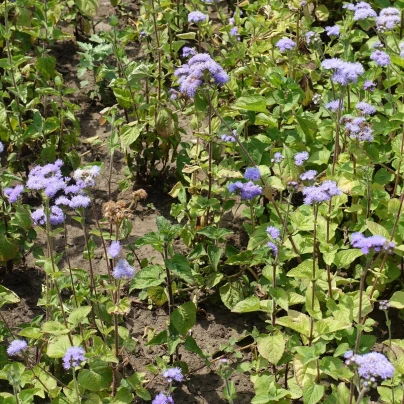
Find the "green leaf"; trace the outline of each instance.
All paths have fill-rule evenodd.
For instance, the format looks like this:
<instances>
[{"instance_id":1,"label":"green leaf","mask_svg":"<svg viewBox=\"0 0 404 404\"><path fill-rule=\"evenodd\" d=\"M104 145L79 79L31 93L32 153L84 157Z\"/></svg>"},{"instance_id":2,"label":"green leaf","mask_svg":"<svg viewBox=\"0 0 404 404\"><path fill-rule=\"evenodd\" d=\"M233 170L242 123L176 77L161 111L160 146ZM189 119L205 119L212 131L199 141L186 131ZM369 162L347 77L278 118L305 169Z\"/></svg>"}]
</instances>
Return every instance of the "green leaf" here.
<instances>
[{"instance_id":1,"label":"green leaf","mask_svg":"<svg viewBox=\"0 0 404 404\"><path fill-rule=\"evenodd\" d=\"M271 363L275 365L279 362L285 350L285 340L283 334L280 332L274 335L267 335L261 334L257 339L257 345L259 353L266 359Z\"/></svg>"},{"instance_id":2,"label":"green leaf","mask_svg":"<svg viewBox=\"0 0 404 404\"><path fill-rule=\"evenodd\" d=\"M154 286L156 287L151 287L147 289L147 294L152 301L158 306L162 306L163 305L168 301L167 296L163 287L159 286Z\"/></svg>"},{"instance_id":3,"label":"green leaf","mask_svg":"<svg viewBox=\"0 0 404 404\"><path fill-rule=\"evenodd\" d=\"M188 260L181 254L175 254L171 260L165 259L165 264L170 271L185 281L189 284L194 283L194 279L191 268L189 265Z\"/></svg>"},{"instance_id":4,"label":"green leaf","mask_svg":"<svg viewBox=\"0 0 404 404\"><path fill-rule=\"evenodd\" d=\"M391 308L392 307L399 309L403 309L404 307L404 292L400 291L396 291L392 296L390 299Z\"/></svg>"},{"instance_id":5,"label":"green leaf","mask_svg":"<svg viewBox=\"0 0 404 404\"><path fill-rule=\"evenodd\" d=\"M15 214L11 221L11 225L15 225L23 229L24 230L28 230L31 226L32 221L31 220L31 216L29 211L22 206L17 206Z\"/></svg>"},{"instance_id":6,"label":"green leaf","mask_svg":"<svg viewBox=\"0 0 404 404\"><path fill-rule=\"evenodd\" d=\"M309 316L294 310L289 310L288 316L281 317L277 319L277 324L282 325L300 333L301 334L309 338L310 330L310 320Z\"/></svg>"},{"instance_id":7,"label":"green leaf","mask_svg":"<svg viewBox=\"0 0 404 404\"><path fill-rule=\"evenodd\" d=\"M343 268L348 269L351 263L357 258L363 255L362 251L359 249L347 249L349 250L344 250L340 251L335 254L334 263L337 267L339 269Z\"/></svg>"},{"instance_id":8,"label":"green leaf","mask_svg":"<svg viewBox=\"0 0 404 404\"><path fill-rule=\"evenodd\" d=\"M230 310L240 301L244 298L244 294L243 293L241 284L239 282L235 282L233 283L229 282L219 288L219 292L222 300L226 307L230 309Z\"/></svg>"},{"instance_id":9,"label":"green leaf","mask_svg":"<svg viewBox=\"0 0 404 404\"><path fill-rule=\"evenodd\" d=\"M200 356L200 357L204 359L206 357L201 349L198 345L194 338L192 336L188 336L185 341L184 344L184 348L191 352L193 352Z\"/></svg>"},{"instance_id":10,"label":"green leaf","mask_svg":"<svg viewBox=\"0 0 404 404\"><path fill-rule=\"evenodd\" d=\"M78 382L80 386L87 390L95 392L100 391L109 387L111 382L110 378L105 378L103 375L92 370L84 369L79 372L78 377Z\"/></svg>"},{"instance_id":11,"label":"green leaf","mask_svg":"<svg viewBox=\"0 0 404 404\"><path fill-rule=\"evenodd\" d=\"M26 327L28 328L24 328L17 334L20 336L27 338L38 339L42 337L43 335L39 328L35 327Z\"/></svg>"},{"instance_id":12,"label":"green leaf","mask_svg":"<svg viewBox=\"0 0 404 404\"><path fill-rule=\"evenodd\" d=\"M177 34L177 38L185 40L194 40L196 37L196 32L189 32L185 33Z\"/></svg>"},{"instance_id":13,"label":"green leaf","mask_svg":"<svg viewBox=\"0 0 404 404\"><path fill-rule=\"evenodd\" d=\"M290 270L287 274L288 277L290 277L298 279L307 279L312 280L313 262L312 258L304 261L296 267Z\"/></svg>"},{"instance_id":14,"label":"green leaf","mask_svg":"<svg viewBox=\"0 0 404 404\"><path fill-rule=\"evenodd\" d=\"M247 96L239 97L236 101L232 106L232 108L237 109L250 111L268 113L268 111L266 107L266 101L264 97L260 95L256 95L252 96Z\"/></svg>"},{"instance_id":15,"label":"green leaf","mask_svg":"<svg viewBox=\"0 0 404 404\"><path fill-rule=\"evenodd\" d=\"M298 130L302 136L305 142L308 144L312 143L314 139L314 137L317 131L317 124L315 119L313 115L309 112L304 112L303 114L297 115L295 117L299 125Z\"/></svg>"},{"instance_id":16,"label":"green leaf","mask_svg":"<svg viewBox=\"0 0 404 404\"><path fill-rule=\"evenodd\" d=\"M129 124L122 125L120 132L121 145L124 148L128 147L137 140L141 133L143 129L143 125L139 124L136 123L136 122L132 122Z\"/></svg>"},{"instance_id":17,"label":"green leaf","mask_svg":"<svg viewBox=\"0 0 404 404\"><path fill-rule=\"evenodd\" d=\"M133 402L133 398L134 398L133 394L128 389L124 387L120 387L117 392L112 402L115 404L129 404Z\"/></svg>"},{"instance_id":18,"label":"green leaf","mask_svg":"<svg viewBox=\"0 0 404 404\"><path fill-rule=\"evenodd\" d=\"M384 237L388 240L390 240L390 235L389 231L379 224L369 220L367 220L366 223L367 227L373 235L380 235Z\"/></svg>"},{"instance_id":19,"label":"green leaf","mask_svg":"<svg viewBox=\"0 0 404 404\"><path fill-rule=\"evenodd\" d=\"M18 251L18 246L16 240L9 238L8 238L3 234L0 238L0 261L7 261L13 259L17 255Z\"/></svg>"},{"instance_id":20,"label":"green leaf","mask_svg":"<svg viewBox=\"0 0 404 404\"><path fill-rule=\"evenodd\" d=\"M218 265L223 252L223 249L213 245L208 245L207 249L207 253L210 263L215 271L219 270L218 269Z\"/></svg>"},{"instance_id":21,"label":"green leaf","mask_svg":"<svg viewBox=\"0 0 404 404\"><path fill-rule=\"evenodd\" d=\"M97 13L99 5L97 0L75 0L75 4L76 4L81 14L91 19L95 17Z\"/></svg>"},{"instance_id":22,"label":"green leaf","mask_svg":"<svg viewBox=\"0 0 404 404\"><path fill-rule=\"evenodd\" d=\"M324 394L325 388L324 386L320 384L316 384L313 380L308 380L303 386L303 400L304 404L315 404L321 400Z\"/></svg>"},{"instance_id":23,"label":"green leaf","mask_svg":"<svg viewBox=\"0 0 404 404\"><path fill-rule=\"evenodd\" d=\"M82 323L86 318L91 311L91 307L89 306L83 306L75 309L71 312L68 318L68 322L74 326L75 327Z\"/></svg>"},{"instance_id":24,"label":"green leaf","mask_svg":"<svg viewBox=\"0 0 404 404\"><path fill-rule=\"evenodd\" d=\"M17 294L5 287L1 285L0 286L0 309L3 305L8 304L12 304L19 303L20 299Z\"/></svg>"},{"instance_id":25,"label":"green leaf","mask_svg":"<svg viewBox=\"0 0 404 404\"><path fill-rule=\"evenodd\" d=\"M54 335L62 335L67 334L69 333L69 329L67 328L61 323L57 321L49 321L42 324L42 332L47 333Z\"/></svg>"},{"instance_id":26,"label":"green leaf","mask_svg":"<svg viewBox=\"0 0 404 404\"><path fill-rule=\"evenodd\" d=\"M69 337L68 335L63 335L51 341L48 344L46 354L51 358L62 358L65 354L67 349L72 346L70 342ZM75 335L72 336L73 341L73 345L76 346L80 345L81 342L81 338Z\"/></svg>"},{"instance_id":27,"label":"green leaf","mask_svg":"<svg viewBox=\"0 0 404 404\"><path fill-rule=\"evenodd\" d=\"M196 319L196 305L192 302L187 302L182 305L172 312L170 318L171 322L176 329L182 336L186 336L189 330L195 325Z\"/></svg>"},{"instance_id":28,"label":"green leaf","mask_svg":"<svg viewBox=\"0 0 404 404\"><path fill-rule=\"evenodd\" d=\"M138 272L136 274L131 282L130 291L137 289L143 289L154 286L159 286L164 282L164 278L163 274L165 274L164 268L160 265L151 265L142 269Z\"/></svg>"},{"instance_id":29,"label":"green leaf","mask_svg":"<svg viewBox=\"0 0 404 404\"><path fill-rule=\"evenodd\" d=\"M44 57L39 57L36 62L36 67L37 69L42 75L46 80L50 80L55 74L56 63L56 59L54 57L50 56L46 56Z\"/></svg>"},{"instance_id":30,"label":"green leaf","mask_svg":"<svg viewBox=\"0 0 404 404\"><path fill-rule=\"evenodd\" d=\"M256 296L251 296L239 302L233 307L232 311L238 313L244 313L258 311L260 310L260 301L258 297Z\"/></svg>"},{"instance_id":31,"label":"green leaf","mask_svg":"<svg viewBox=\"0 0 404 404\"><path fill-rule=\"evenodd\" d=\"M325 5L322 4L317 7L316 6L315 14L318 20L321 21L327 21L330 13L328 9Z\"/></svg>"}]
</instances>

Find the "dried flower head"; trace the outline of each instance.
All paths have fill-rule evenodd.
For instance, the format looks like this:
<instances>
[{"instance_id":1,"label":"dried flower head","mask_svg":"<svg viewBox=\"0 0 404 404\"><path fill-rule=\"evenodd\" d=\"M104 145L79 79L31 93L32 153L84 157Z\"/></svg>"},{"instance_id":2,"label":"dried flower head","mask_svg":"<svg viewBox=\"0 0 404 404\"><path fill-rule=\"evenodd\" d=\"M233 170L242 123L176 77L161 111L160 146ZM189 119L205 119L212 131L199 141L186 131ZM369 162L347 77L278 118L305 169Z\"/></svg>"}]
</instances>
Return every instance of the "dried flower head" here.
<instances>
[{"instance_id":1,"label":"dried flower head","mask_svg":"<svg viewBox=\"0 0 404 404\"><path fill-rule=\"evenodd\" d=\"M126 202L122 200L120 200L116 202L112 201L109 201L103 204L102 211L103 215L107 218L109 222L116 223L120 223L125 217L130 219L131 215L129 211L126 207Z\"/></svg>"}]
</instances>

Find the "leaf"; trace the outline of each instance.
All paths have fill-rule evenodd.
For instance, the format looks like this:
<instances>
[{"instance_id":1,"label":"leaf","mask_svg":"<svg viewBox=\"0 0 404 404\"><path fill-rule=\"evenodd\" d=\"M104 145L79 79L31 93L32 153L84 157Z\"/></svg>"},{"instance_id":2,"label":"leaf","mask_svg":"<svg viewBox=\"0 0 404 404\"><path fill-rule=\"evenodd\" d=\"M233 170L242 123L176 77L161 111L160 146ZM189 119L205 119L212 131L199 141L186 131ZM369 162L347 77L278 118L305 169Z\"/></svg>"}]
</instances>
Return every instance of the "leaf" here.
<instances>
[{"instance_id":1,"label":"leaf","mask_svg":"<svg viewBox=\"0 0 404 404\"><path fill-rule=\"evenodd\" d=\"M388 240L390 240L390 235L389 231L379 224L369 220L367 220L366 223L367 227L373 235L380 235L384 237Z\"/></svg>"},{"instance_id":2,"label":"leaf","mask_svg":"<svg viewBox=\"0 0 404 404\"><path fill-rule=\"evenodd\" d=\"M192 336L188 336L185 341L184 344L184 348L191 352L193 352L200 356L200 357L204 359L206 357L201 349L198 345L194 338Z\"/></svg>"},{"instance_id":3,"label":"leaf","mask_svg":"<svg viewBox=\"0 0 404 404\"><path fill-rule=\"evenodd\" d=\"M42 75L46 80L50 80L55 74L56 63L56 59L54 57L50 56L46 56L44 57L39 57L36 62L36 67L37 69Z\"/></svg>"},{"instance_id":4,"label":"leaf","mask_svg":"<svg viewBox=\"0 0 404 404\"><path fill-rule=\"evenodd\" d=\"M3 234L0 238L0 261L7 261L13 259L17 255L18 251L18 246L16 240L8 238Z\"/></svg>"},{"instance_id":5,"label":"leaf","mask_svg":"<svg viewBox=\"0 0 404 404\"><path fill-rule=\"evenodd\" d=\"M266 101L264 97L260 95L256 95L252 96L247 96L239 97L233 105L232 108L250 111L268 113L268 111L266 107Z\"/></svg>"},{"instance_id":6,"label":"leaf","mask_svg":"<svg viewBox=\"0 0 404 404\"><path fill-rule=\"evenodd\" d=\"M99 5L97 0L75 0L75 4L76 4L81 14L91 19L95 17L97 13Z\"/></svg>"},{"instance_id":7,"label":"leaf","mask_svg":"<svg viewBox=\"0 0 404 404\"><path fill-rule=\"evenodd\" d=\"M258 311L260 310L260 301L258 297L256 296L251 296L239 302L233 307L232 311L236 313L244 313Z\"/></svg>"},{"instance_id":8,"label":"leaf","mask_svg":"<svg viewBox=\"0 0 404 404\"><path fill-rule=\"evenodd\" d=\"M218 265L220 261L221 256L223 252L223 249L213 245L208 245L207 249L207 253L210 263L211 264L213 269L216 271L218 270Z\"/></svg>"},{"instance_id":9,"label":"leaf","mask_svg":"<svg viewBox=\"0 0 404 404\"><path fill-rule=\"evenodd\" d=\"M171 260L165 259L165 264L170 271L185 281L189 284L194 283L194 277L192 273L191 267L190 267L187 259L181 254L175 254Z\"/></svg>"},{"instance_id":10,"label":"leaf","mask_svg":"<svg viewBox=\"0 0 404 404\"><path fill-rule=\"evenodd\" d=\"M285 340L283 334L280 332L274 335L260 335L257 339L257 345L259 353L272 364L276 365L281 358L285 350Z\"/></svg>"},{"instance_id":11,"label":"leaf","mask_svg":"<svg viewBox=\"0 0 404 404\"><path fill-rule=\"evenodd\" d=\"M292 310L288 311L288 316L281 317L277 319L277 324L282 325L296 331L305 336L309 338L310 330L310 317L302 313Z\"/></svg>"},{"instance_id":12,"label":"leaf","mask_svg":"<svg viewBox=\"0 0 404 404\"><path fill-rule=\"evenodd\" d=\"M186 336L189 330L195 325L196 319L196 305L192 302L187 302L182 305L172 312L170 318L172 324L182 336Z\"/></svg>"},{"instance_id":13,"label":"leaf","mask_svg":"<svg viewBox=\"0 0 404 404\"><path fill-rule=\"evenodd\" d=\"M51 358L62 358L65 354L67 349L72 346L69 339L69 335L63 335L51 341L48 344L46 354ZM74 346L78 346L81 342L81 338L76 335L72 336Z\"/></svg>"},{"instance_id":14,"label":"leaf","mask_svg":"<svg viewBox=\"0 0 404 404\"><path fill-rule=\"evenodd\" d=\"M130 124L126 124L121 126L120 134L121 144L123 148L128 147L137 140L141 133L144 125L138 124L135 122L131 122Z\"/></svg>"},{"instance_id":15,"label":"leaf","mask_svg":"<svg viewBox=\"0 0 404 404\"><path fill-rule=\"evenodd\" d=\"M311 380L306 382L303 386L303 400L304 404L315 404L321 400L324 394L325 388L322 384L317 384L313 381Z\"/></svg>"},{"instance_id":16,"label":"leaf","mask_svg":"<svg viewBox=\"0 0 404 404\"><path fill-rule=\"evenodd\" d=\"M315 134L316 134L317 130L317 124L315 119L313 115L309 112L304 112L303 114L297 115L295 117L299 125L297 129L299 129L298 130L302 136L306 144L309 144L313 142Z\"/></svg>"},{"instance_id":17,"label":"leaf","mask_svg":"<svg viewBox=\"0 0 404 404\"><path fill-rule=\"evenodd\" d=\"M12 225L16 225L24 230L28 230L31 226L32 221L31 218L30 212L22 206L17 206L15 214L11 222Z\"/></svg>"},{"instance_id":18,"label":"leaf","mask_svg":"<svg viewBox=\"0 0 404 404\"><path fill-rule=\"evenodd\" d=\"M103 375L91 370L84 369L79 372L78 377L78 382L80 386L87 390L95 392L100 391L109 387L111 382L109 379L104 377Z\"/></svg>"},{"instance_id":19,"label":"leaf","mask_svg":"<svg viewBox=\"0 0 404 404\"><path fill-rule=\"evenodd\" d=\"M344 250L340 251L335 254L334 263L337 267L339 269L343 268L348 269L351 263L357 258L363 255L362 251L359 249L354 248L356 249L352 249Z\"/></svg>"},{"instance_id":20,"label":"leaf","mask_svg":"<svg viewBox=\"0 0 404 404\"><path fill-rule=\"evenodd\" d=\"M392 308L393 307L399 309L403 309L404 307L404 292L400 291L396 291L392 296L389 301Z\"/></svg>"},{"instance_id":21,"label":"leaf","mask_svg":"<svg viewBox=\"0 0 404 404\"><path fill-rule=\"evenodd\" d=\"M112 404L129 404L133 402L133 398L134 398L133 394L128 389L124 387L120 387L117 392L112 402L114 403Z\"/></svg>"},{"instance_id":22,"label":"leaf","mask_svg":"<svg viewBox=\"0 0 404 404\"><path fill-rule=\"evenodd\" d=\"M164 277L162 276L165 272L163 267L160 265L151 265L142 269L138 272L136 274L131 282L130 291L137 289L144 289L153 286L157 286L161 285L164 281Z\"/></svg>"},{"instance_id":23,"label":"leaf","mask_svg":"<svg viewBox=\"0 0 404 404\"><path fill-rule=\"evenodd\" d=\"M19 303L20 299L17 294L5 287L1 285L0 286L0 309L3 305L8 304L12 304Z\"/></svg>"},{"instance_id":24,"label":"leaf","mask_svg":"<svg viewBox=\"0 0 404 404\"><path fill-rule=\"evenodd\" d=\"M296 267L290 270L287 274L288 277L290 277L298 279L307 279L312 280L313 264L313 259L309 259L304 261Z\"/></svg>"},{"instance_id":25,"label":"leaf","mask_svg":"<svg viewBox=\"0 0 404 404\"><path fill-rule=\"evenodd\" d=\"M49 321L42 324L42 329L41 327L42 332L47 333L54 335L62 335L67 334L69 333L69 329L67 328L61 323L57 321Z\"/></svg>"},{"instance_id":26,"label":"leaf","mask_svg":"<svg viewBox=\"0 0 404 404\"><path fill-rule=\"evenodd\" d=\"M74 309L70 314L68 320L68 322L74 326L74 327L78 325L83 322L91 311L91 306L84 306Z\"/></svg>"},{"instance_id":27,"label":"leaf","mask_svg":"<svg viewBox=\"0 0 404 404\"><path fill-rule=\"evenodd\" d=\"M230 310L240 301L244 298L244 297L241 284L238 282L232 283L228 282L219 289L219 292L222 300L226 307L230 309Z\"/></svg>"},{"instance_id":28,"label":"leaf","mask_svg":"<svg viewBox=\"0 0 404 404\"><path fill-rule=\"evenodd\" d=\"M147 294L152 301L158 306L162 306L163 305L168 301L166 293L164 288L160 286L155 286L157 287L151 287L147 290Z\"/></svg>"}]
</instances>

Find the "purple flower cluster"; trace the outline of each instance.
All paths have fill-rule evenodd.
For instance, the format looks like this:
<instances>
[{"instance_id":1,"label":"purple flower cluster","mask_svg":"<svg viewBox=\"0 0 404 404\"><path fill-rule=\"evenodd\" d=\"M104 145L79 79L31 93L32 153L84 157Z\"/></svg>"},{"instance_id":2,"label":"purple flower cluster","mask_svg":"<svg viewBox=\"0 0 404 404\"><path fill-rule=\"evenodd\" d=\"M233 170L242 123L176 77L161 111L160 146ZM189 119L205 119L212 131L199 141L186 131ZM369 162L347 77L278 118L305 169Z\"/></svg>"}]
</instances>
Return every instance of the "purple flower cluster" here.
<instances>
[{"instance_id":1,"label":"purple flower cluster","mask_svg":"<svg viewBox=\"0 0 404 404\"><path fill-rule=\"evenodd\" d=\"M376 383L376 379L380 379L385 380L393 377L395 371L394 367L391 363L383 354L376 352L371 352L366 354L360 355L359 354L355 355L352 351L347 351L344 356L346 365L351 366L356 366L357 368L358 376L365 381L364 386L366 387L370 384Z\"/></svg>"},{"instance_id":2,"label":"purple flower cluster","mask_svg":"<svg viewBox=\"0 0 404 404\"><path fill-rule=\"evenodd\" d=\"M271 162L281 163L285 158L280 152L276 152L273 157L273 159L271 159Z\"/></svg>"},{"instance_id":3,"label":"purple flower cluster","mask_svg":"<svg viewBox=\"0 0 404 404\"><path fill-rule=\"evenodd\" d=\"M341 121L345 124L344 128L347 134L352 140L356 139L360 141L365 141L369 142L373 141L373 130L371 124L363 117L357 117L353 118L345 115Z\"/></svg>"},{"instance_id":4,"label":"purple flower cluster","mask_svg":"<svg viewBox=\"0 0 404 404\"><path fill-rule=\"evenodd\" d=\"M0 142L0 155L4 150L4 146L2 142Z\"/></svg>"},{"instance_id":5,"label":"purple flower cluster","mask_svg":"<svg viewBox=\"0 0 404 404\"><path fill-rule=\"evenodd\" d=\"M379 308L380 310L384 310L384 311L388 310L391 306L390 302L387 300L383 300L379 302Z\"/></svg>"},{"instance_id":6,"label":"purple flower cluster","mask_svg":"<svg viewBox=\"0 0 404 404\"><path fill-rule=\"evenodd\" d=\"M153 399L152 404L174 404L174 401L171 395L166 396L164 393L160 393Z\"/></svg>"},{"instance_id":7,"label":"purple flower cluster","mask_svg":"<svg viewBox=\"0 0 404 404\"><path fill-rule=\"evenodd\" d=\"M240 194L241 198L243 199L250 200L257 196L261 195L262 193L262 187L259 186L250 181L246 183L242 183L241 181L236 181L238 182L231 183L228 185L228 189L231 193L235 193Z\"/></svg>"},{"instance_id":8,"label":"purple flower cluster","mask_svg":"<svg viewBox=\"0 0 404 404\"><path fill-rule=\"evenodd\" d=\"M80 365L85 359L85 355L84 357L85 352L83 348L79 346L72 346L67 349L64 356L63 357L63 365L64 369L68 370L75 367Z\"/></svg>"},{"instance_id":9,"label":"purple flower cluster","mask_svg":"<svg viewBox=\"0 0 404 404\"><path fill-rule=\"evenodd\" d=\"M312 43L316 43L321 41L321 40L317 34L314 31L310 31L306 33L305 36L306 43L309 45Z\"/></svg>"},{"instance_id":10,"label":"purple flower cluster","mask_svg":"<svg viewBox=\"0 0 404 404\"><path fill-rule=\"evenodd\" d=\"M36 166L30 171L26 185L28 189L32 190L43 191L47 197L54 197L58 191L66 189L66 183L64 178L60 170L63 164L62 160L57 160L52 164L47 164L44 166Z\"/></svg>"},{"instance_id":11,"label":"purple flower cluster","mask_svg":"<svg viewBox=\"0 0 404 404\"><path fill-rule=\"evenodd\" d=\"M236 37L237 40L240 40L240 35L238 29L238 27L232 27L230 31L230 36L232 37Z\"/></svg>"},{"instance_id":12,"label":"purple flower cluster","mask_svg":"<svg viewBox=\"0 0 404 404\"><path fill-rule=\"evenodd\" d=\"M361 63L357 62L346 62L337 58L325 59L321 64L325 70L333 70L334 72L331 78L333 81L342 85L347 85L352 82L356 83L359 77L364 73L364 69Z\"/></svg>"},{"instance_id":13,"label":"purple flower cluster","mask_svg":"<svg viewBox=\"0 0 404 404\"><path fill-rule=\"evenodd\" d=\"M282 53L286 51L289 51L296 47L296 43L292 40L288 38L284 37L283 38L279 40L276 44L276 45Z\"/></svg>"},{"instance_id":14,"label":"purple flower cluster","mask_svg":"<svg viewBox=\"0 0 404 404\"><path fill-rule=\"evenodd\" d=\"M208 18L208 16L199 11L193 11L188 14L188 22L191 23L197 23L206 21Z\"/></svg>"},{"instance_id":15,"label":"purple flower cluster","mask_svg":"<svg viewBox=\"0 0 404 404\"><path fill-rule=\"evenodd\" d=\"M390 241L390 242L384 237L380 235L376 235L365 237L362 233L356 232L351 235L351 243L352 247L361 249L363 254L369 254L372 249L376 252L384 251L392 253L395 247L395 243Z\"/></svg>"},{"instance_id":16,"label":"purple flower cluster","mask_svg":"<svg viewBox=\"0 0 404 404\"><path fill-rule=\"evenodd\" d=\"M402 42L399 44L400 52L400 57L403 58L404 58L404 42Z\"/></svg>"},{"instance_id":17,"label":"purple flower cluster","mask_svg":"<svg viewBox=\"0 0 404 404\"><path fill-rule=\"evenodd\" d=\"M302 192L305 197L304 200L304 204L310 205L323 202L328 201L334 196L342 195L342 191L338 187L335 181L330 180L326 180L319 185L316 185L305 187Z\"/></svg>"},{"instance_id":18,"label":"purple flower cluster","mask_svg":"<svg viewBox=\"0 0 404 404\"><path fill-rule=\"evenodd\" d=\"M267 245L267 246L271 251L274 257L276 257L278 253L278 249L277 245L272 242L268 242Z\"/></svg>"},{"instance_id":19,"label":"purple flower cluster","mask_svg":"<svg viewBox=\"0 0 404 404\"><path fill-rule=\"evenodd\" d=\"M24 186L22 185L17 185L14 187L9 187L4 189L4 193L8 198L10 203L15 203L19 198L21 194L24 190Z\"/></svg>"},{"instance_id":20,"label":"purple flower cluster","mask_svg":"<svg viewBox=\"0 0 404 404\"><path fill-rule=\"evenodd\" d=\"M162 375L166 379L168 383L172 383L174 381L178 382L182 382L184 378L181 368L177 367L173 368L171 368L164 371Z\"/></svg>"},{"instance_id":21,"label":"purple flower cluster","mask_svg":"<svg viewBox=\"0 0 404 404\"><path fill-rule=\"evenodd\" d=\"M370 55L370 59L374 61L378 66L382 66L382 67L390 65L391 61L390 56L385 52L380 50L376 50Z\"/></svg>"},{"instance_id":22,"label":"purple flower cluster","mask_svg":"<svg viewBox=\"0 0 404 404\"><path fill-rule=\"evenodd\" d=\"M363 115L372 115L376 113L376 108L373 106L365 102L360 102L356 104L356 109L360 111L362 114Z\"/></svg>"},{"instance_id":23,"label":"purple flower cluster","mask_svg":"<svg viewBox=\"0 0 404 404\"><path fill-rule=\"evenodd\" d=\"M302 166L304 162L308 160L309 158L309 153L305 151L301 152L299 152L294 155L294 159L296 166Z\"/></svg>"},{"instance_id":24,"label":"purple flower cluster","mask_svg":"<svg viewBox=\"0 0 404 404\"><path fill-rule=\"evenodd\" d=\"M335 26L327 26L326 25L325 30L328 36L334 36L339 37L340 35L340 27L337 25L333 25Z\"/></svg>"},{"instance_id":25,"label":"purple flower cluster","mask_svg":"<svg viewBox=\"0 0 404 404\"><path fill-rule=\"evenodd\" d=\"M354 11L354 16L353 18L355 21L364 20L368 18L373 18L377 16L377 14L368 3L362 1L354 5L351 4L346 7L350 10Z\"/></svg>"},{"instance_id":26,"label":"purple flower cluster","mask_svg":"<svg viewBox=\"0 0 404 404\"><path fill-rule=\"evenodd\" d=\"M26 341L24 340L13 340L10 344L7 349L7 354L10 356L16 355L25 350L28 348L28 345Z\"/></svg>"},{"instance_id":27,"label":"purple flower cluster","mask_svg":"<svg viewBox=\"0 0 404 404\"><path fill-rule=\"evenodd\" d=\"M188 63L175 70L174 75L178 77L178 81L180 86L180 92L185 94L189 97L194 97L198 88L204 83L207 78L207 74L209 75L209 79L212 78L215 84L224 84L229 81L229 77L220 65L213 60L209 54L205 53L200 53L192 57L188 62Z\"/></svg>"},{"instance_id":28,"label":"purple flower cluster","mask_svg":"<svg viewBox=\"0 0 404 404\"><path fill-rule=\"evenodd\" d=\"M330 111L334 112L338 111L340 103L340 100L335 100L328 102L325 106L325 108L329 109ZM341 101L341 112L344 108L343 105L343 101Z\"/></svg>"},{"instance_id":29,"label":"purple flower cluster","mask_svg":"<svg viewBox=\"0 0 404 404\"><path fill-rule=\"evenodd\" d=\"M370 80L366 80L363 85L363 89L365 90L369 90L369 91L373 92L375 87L376 87L376 83Z\"/></svg>"},{"instance_id":30,"label":"purple flower cluster","mask_svg":"<svg viewBox=\"0 0 404 404\"><path fill-rule=\"evenodd\" d=\"M119 256L121 250L121 246L119 241L112 241L108 249L108 254L111 258L115 258Z\"/></svg>"},{"instance_id":31,"label":"purple flower cluster","mask_svg":"<svg viewBox=\"0 0 404 404\"><path fill-rule=\"evenodd\" d=\"M182 50L182 55L184 58L195 55L196 53L195 49L190 47L184 46Z\"/></svg>"},{"instance_id":32,"label":"purple flower cluster","mask_svg":"<svg viewBox=\"0 0 404 404\"><path fill-rule=\"evenodd\" d=\"M376 27L377 31L383 33L387 31L392 30L400 24L401 19L400 15L400 11L396 8L392 7L388 7L381 10L379 15L376 19Z\"/></svg>"},{"instance_id":33,"label":"purple flower cluster","mask_svg":"<svg viewBox=\"0 0 404 404\"><path fill-rule=\"evenodd\" d=\"M256 167L249 167L245 169L244 177L245 179L253 181L258 181L261 177L260 170Z\"/></svg>"},{"instance_id":34,"label":"purple flower cluster","mask_svg":"<svg viewBox=\"0 0 404 404\"><path fill-rule=\"evenodd\" d=\"M91 205L91 200L88 196L80 194L71 197L71 199L63 195L59 197L55 200L55 204L58 205L63 205L71 207L72 209L85 208L86 208Z\"/></svg>"},{"instance_id":35,"label":"purple flower cluster","mask_svg":"<svg viewBox=\"0 0 404 404\"><path fill-rule=\"evenodd\" d=\"M304 173L300 175L300 179L303 181L313 181L317 175L317 171L315 170L309 170Z\"/></svg>"},{"instance_id":36,"label":"purple flower cluster","mask_svg":"<svg viewBox=\"0 0 404 404\"><path fill-rule=\"evenodd\" d=\"M51 224L54 225L62 224L64 221L64 214L62 210L57 206L52 206L50 209L50 216L49 214ZM33 221L35 225L45 225L47 221L47 218L45 213L44 208L39 208L37 209L31 213L31 218Z\"/></svg>"},{"instance_id":37,"label":"purple flower cluster","mask_svg":"<svg viewBox=\"0 0 404 404\"><path fill-rule=\"evenodd\" d=\"M275 240L279 238L280 236L280 230L273 226L268 226L270 227L267 227L266 231L271 238Z\"/></svg>"},{"instance_id":38,"label":"purple flower cluster","mask_svg":"<svg viewBox=\"0 0 404 404\"><path fill-rule=\"evenodd\" d=\"M123 259L120 259L115 267L113 271L113 277L118 280L125 279L129 280L130 279L134 277L135 271L134 267L133 267L129 264L127 260Z\"/></svg>"},{"instance_id":39,"label":"purple flower cluster","mask_svg":"<svg viewBox=\"0 0 404 404\"><path fill-rule=\"evenodd\" d=\"M233 143L236 142L236 139L234 135L230 135L225 134L221 135L221 140L225 142L229 142ZM234 130L233 132L235 132Z\"/></svg>"},{"instance_id":40,"label":"purple flower cluster","mask_svg":"<svg viewBox=\"0 0 404 404\"><path fill-rule=\"evenodd\" d=\"M101 170L99 166L94 165L75 170L73 174L73 178L75 179L76 183L80 190L89 187L94 187L96 178L100 175ZM69 189L68 188L65 193L69 193ZM72 193L77 193L77 191L73 191Z\"/></svg>"}]
</instances>

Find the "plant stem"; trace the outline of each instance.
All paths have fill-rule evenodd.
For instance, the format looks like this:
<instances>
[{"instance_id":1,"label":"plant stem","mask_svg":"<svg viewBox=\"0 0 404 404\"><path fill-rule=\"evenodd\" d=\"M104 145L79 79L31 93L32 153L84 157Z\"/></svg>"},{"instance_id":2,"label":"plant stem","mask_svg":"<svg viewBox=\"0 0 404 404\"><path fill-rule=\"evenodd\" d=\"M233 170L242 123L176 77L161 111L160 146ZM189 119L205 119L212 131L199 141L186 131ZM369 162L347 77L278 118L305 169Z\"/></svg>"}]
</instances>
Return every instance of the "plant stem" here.
<instances>
[{"instance_id":1,"label":"plant stem","mask_svg":"<svg viewBox=\"0 0 404 404\"><path fill-rule=\"evenodd\" d=\"M212 104L210 94L208 89L206 95L208 99L209 106L208 119L208 134L209 138L208 147L208 196L207 194L208 201L211 197L212 187L212 180L213 182L212 173L212 162L213 156L212 133ZM206 225L210 224L209 223L209 217L210 207L208 204L206 215Z\"/></svg>"},{"instance_id":2,"label":"plant stem","mask_svg":"<svg viewBox=\"0 0 404 404\"><path fill-rule=\"evenodd\" d=\"M336 132L334 148L334 152L332 168L332 176L334 175L335 169L335 167L336 163L337 165L340 146L339 145L339 139L340 125L341 115L343 104L343 99L344 91L341 91L340 97L339 100L339 104L337 113Z\"/></svg>"}]
</instances>

